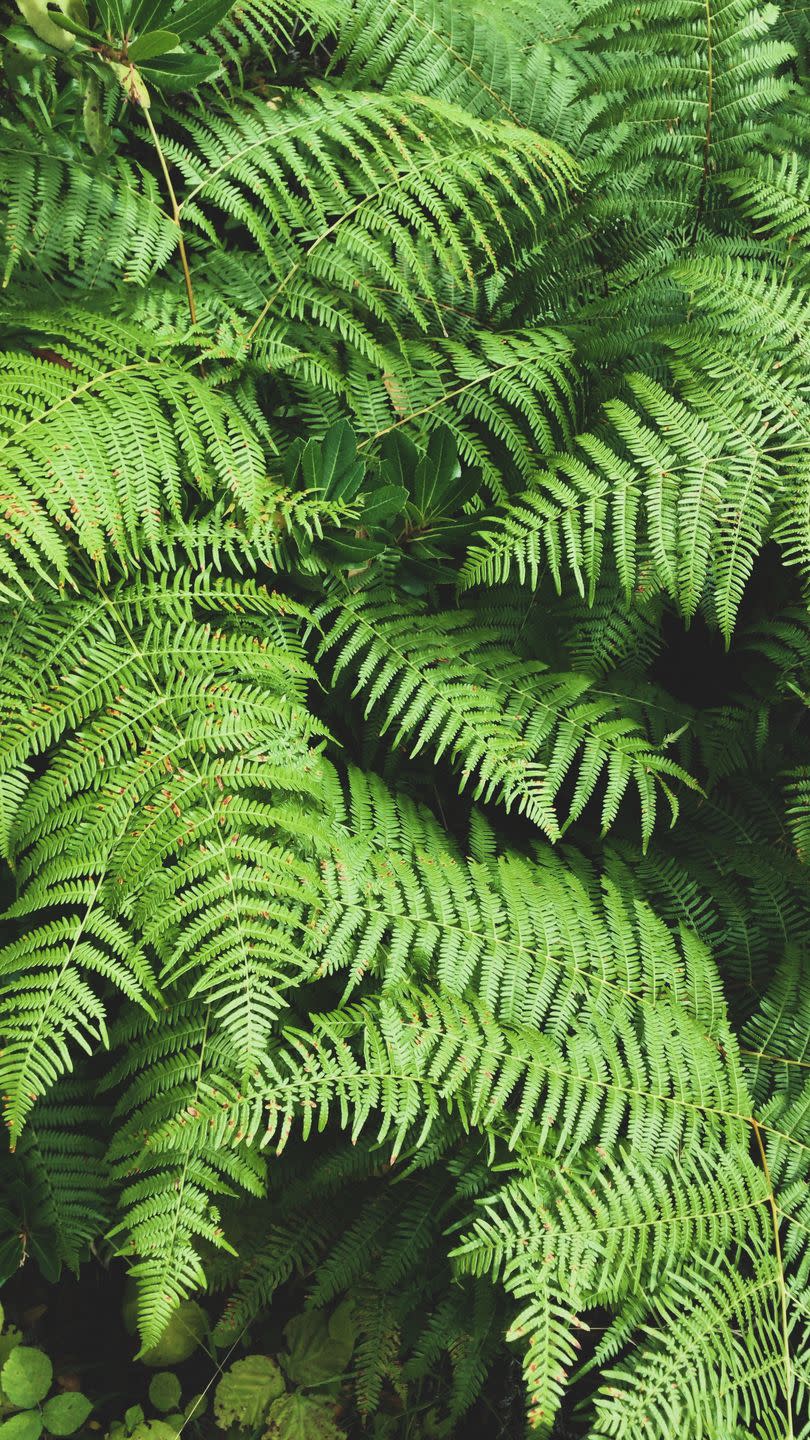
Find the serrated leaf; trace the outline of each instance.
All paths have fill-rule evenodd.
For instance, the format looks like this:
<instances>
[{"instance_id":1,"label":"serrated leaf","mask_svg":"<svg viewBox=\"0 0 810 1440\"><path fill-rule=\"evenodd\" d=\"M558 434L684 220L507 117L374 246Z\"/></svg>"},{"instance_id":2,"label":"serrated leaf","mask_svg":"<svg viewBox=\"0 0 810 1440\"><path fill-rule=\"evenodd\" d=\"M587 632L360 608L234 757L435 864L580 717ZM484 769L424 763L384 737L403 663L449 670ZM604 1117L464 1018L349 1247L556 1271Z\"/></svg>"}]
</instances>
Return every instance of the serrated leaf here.
<instances>
[{"instance_id":1,"label":"serrated leaf","mask_svg":"<svg viewBox=\"0 0 810 1440\"><path fill-rule=\"evenodd\" d=\"M265 1440L345 1440L346 1432L338 1424L333 1414L334 1406L327 1401L299 1393L284 1395L274 1402L268 1415L268 1426L265 1432Z\"/></svg>"},{"instance_id":2,"label":"serrated leaf","mask_svg":"<svg viewBox=\"0 0 810 1440\"><path fill-rule=\"evenodd\" d=\"M163 1419L155 1419L142 1422L131 1432L131 1440L176 1440L177 1430Z\"/></svg>"},{"instance_id":3,"label":"serrated leaf","mask_svg":"<svg viewBox=\"0 0 810 1440\"><path fill-rule=\"evenodd\" d=\"M192 1397L187 1403L184 1410L184 1415L186 1420L199 1419L206 1413L208 1401L205 1393L201 1393Z\"/></svg>"},{"instance_id":4,"label":"serrated leaf","mask_svg":"<svg viewBox=\"0 0 810 1440\"><path fill-rule=\"evenodd\" d=\"M217 1425L224 1430L234 1424L249 1429L262 1421L272 1401L284 1392L284 1381L278 1365L271 1357L260 1355L252 1355L234 1363L222 1378L217 1387L214 1400L214 1412Z\"/></svg>"}]
</instances>

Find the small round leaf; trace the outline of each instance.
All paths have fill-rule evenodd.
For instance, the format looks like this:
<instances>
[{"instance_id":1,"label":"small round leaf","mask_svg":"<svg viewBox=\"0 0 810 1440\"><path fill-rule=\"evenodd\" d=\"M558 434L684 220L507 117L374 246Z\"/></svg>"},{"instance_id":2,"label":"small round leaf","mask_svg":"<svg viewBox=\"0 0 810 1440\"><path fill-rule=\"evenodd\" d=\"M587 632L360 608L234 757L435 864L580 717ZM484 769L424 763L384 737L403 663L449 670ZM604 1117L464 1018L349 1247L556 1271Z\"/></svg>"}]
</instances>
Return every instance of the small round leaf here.
<instances>
[{"instance_id":1,"label":"small round leaf","mask_svg":"<svg viewBox=\"0 0 810 1440\"><path fill-rule=\"evenodd\" d=\"M80 1392L66 1392L50 1398L43 1407L42 1414L46 1430L54 1436L63 1437L72 1435L82 1426L92 1410L92 1402Z\"/></svg>"},{"instance_id":2,"label":"small round leaf","mask_svg":"<svg viewBox=\"0 0 810 1440\"><path fill-rule=\"evenodd\" d=\"M149 1387L149 1399L156 1409L162 1412L175 1411L179 1405L181 1393L181 1383L175 1374L169 1371L161 1371L152 1377Z\"/></svg>"},{"instance_id":3,"label":"small round leaf","mask_svg":"<svg viewBox=\"0 0 810 1440\"><path fill-rule=\"evenodd\" d=\"M44 1426L39 1411L27 1409L11 1417L0 1425L0 1440L38 1440Z\"/></svg>"},{"instance_id":4,"label":"small round leaf","mask_svg":"<svg viewBox=\"0 0 810 1440\"><path fill-rule=\"evenodd\" d=\"M205 1393L200 1393L191 1398L187 1403L184 1410L184 1414L187 1421L194 1419L199 1421L207 1410L207 1398Z\"/></svg>"},{"instance_id":5,"label":"small round leaf","mask_svg":"<svg viewBox=\"0 0 810 1440\"><path fill-rule=\"evenodd\" d=\"M37 1404L46 1396L52 1382L53 1372L51 1361L43 1352L32 1347L20 1345L9 1355L0 1374L0 1385L11 1404L23 1408L28 1408Z\"/></svg>"}]
</instances>

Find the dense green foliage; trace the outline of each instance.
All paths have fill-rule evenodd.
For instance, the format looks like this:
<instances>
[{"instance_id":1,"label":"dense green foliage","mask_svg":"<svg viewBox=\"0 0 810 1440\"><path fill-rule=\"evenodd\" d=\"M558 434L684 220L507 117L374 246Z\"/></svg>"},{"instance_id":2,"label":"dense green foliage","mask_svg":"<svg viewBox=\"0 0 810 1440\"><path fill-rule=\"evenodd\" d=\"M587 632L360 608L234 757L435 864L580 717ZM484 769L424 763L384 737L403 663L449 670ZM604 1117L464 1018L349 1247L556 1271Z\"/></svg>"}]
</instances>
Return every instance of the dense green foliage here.
<instances>
[{"instance_id":1,"label":"dense green foliage","mask_svg":"<svg viewBox=\"0 0 810 1440\"><path fill-rule=\"evenodd\" d=\"M36 1262L50 1278L112 1248L137 1280L140 1341L153 1348L180 1302L207 1289L222 1297L218 1339L234 1340L300 1275L315 1314L351 1301L353 1435L462 1435L480 1395L498 1397L520 1356L530 1429L607 1440L794 1440L810 1436L810 904L810 385L810 24L803 9L741 0L285 0L97 0L22 1L8 8L0 150L4 295L0 381L0 851L5 879L0 1084L11 1147L0 1168L0 1271ZM333 1414L295 1390L275 1394L268 1435L344 1434Z\"/></svg>"}]
</instances>

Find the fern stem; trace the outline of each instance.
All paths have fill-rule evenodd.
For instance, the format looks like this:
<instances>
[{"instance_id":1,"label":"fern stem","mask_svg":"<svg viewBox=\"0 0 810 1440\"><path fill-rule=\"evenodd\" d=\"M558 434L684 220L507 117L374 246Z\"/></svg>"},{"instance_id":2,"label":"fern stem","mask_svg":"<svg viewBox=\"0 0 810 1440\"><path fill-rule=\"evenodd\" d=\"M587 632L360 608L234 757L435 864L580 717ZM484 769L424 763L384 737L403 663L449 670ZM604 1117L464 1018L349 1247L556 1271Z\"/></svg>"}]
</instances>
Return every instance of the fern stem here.
<instances>
[{"instance_id":1,"label":"fern stem","mask_svg":"<svg viewBox=\"0 0 810 1440\"><path fill-rule=\"evenodd\" d=\"M702 172L697 199L696 212L690 242L690 248L695 245L703 215L708 183L713 124L713 106L714 72L712 23L711 0L706 0L707 56L707 113L703 155Z\"/></svg>"},{"instance_id":2,"label":"fern stem","mask_svg":"<svg viewBox=\"0 0 810 1440\"><path fill-rule=\"evenodd\" d=\"M195 326L197 319L196 306L185 243L181 225L179 204L172 182L166 158L148 108L144 108L143 113L156 150L170 200L173 221L177 229L179 251L184 277L191 323Z\"/></svg>"},{"instance_id":3,"label":"fern stem","mask_svg":"<svg viewBox=\"0 0 810 1440\"><path fill-rule=\"evenodd\" d=\"M786 1440L792 1440L795 1434L794 1428L792 1399L793 1375L791 1358L787 1306L787 1297L781 1244L779 1211L776 1202L772 1179L762 1138L759 1124L755 1117L751 1117L751 1123L757 1143L760 1159L768 1190L768 1201L771 1214L773 1232L780 1306L780 1325L782 1338L785 1375L786 1417L787 1425Z\"/></svg>"}]
</instances>

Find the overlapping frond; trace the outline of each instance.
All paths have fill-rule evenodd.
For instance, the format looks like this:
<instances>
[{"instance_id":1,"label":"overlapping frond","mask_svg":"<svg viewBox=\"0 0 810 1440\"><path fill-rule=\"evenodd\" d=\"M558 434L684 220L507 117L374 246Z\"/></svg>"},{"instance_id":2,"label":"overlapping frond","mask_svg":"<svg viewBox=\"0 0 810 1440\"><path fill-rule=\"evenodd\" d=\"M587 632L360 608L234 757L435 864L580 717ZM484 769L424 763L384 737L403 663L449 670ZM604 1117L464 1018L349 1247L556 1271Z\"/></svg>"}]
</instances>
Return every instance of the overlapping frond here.
<instances>
[{"instance_id":1,"label":"overlapping frond","mask_svg":"<svg viewBox=\"0 0 810 1440\"><path fill-rule=\"evenodd\" d=\"M145 565L164 567L173 525L191 517L195 497L227 496L236 518L246 526L264 501L264 450L240 404L205 382L175 351L91 312L66 310L57 317L27 313L25 347L12 343L0 357L0 463L6 497L0 563L0 580L6 601L41 575L55 586L70 583L72 555L76 548L90 558L101 577Z\"/></svg>"},{"instance_id":2,"label":"overlapping frond","mask_svg":"<svg viewBox=\"0 0 810 1440\"><path fill-rule=\"evenodd\" d=\"M174 255L178 233L167 212L156 178L146 169L122 158L88 157L77 162L76 152L63 144L44 145L41 136L31 136L17 131L11 143L5 138L0 159L0 202L2 206L3 285L7 287L17 268L48 278L74 278L77 290L101 289L115 279L142 286Z\"/></svg>"},{"instance_id":3,"label":"overlapping frond","mask_svg":"<svg viewBox=\"0 0 810 1440\"><path fill-rule=\"evenodd\" d=\"M10 837L20 889L8 917L25 918L26 932L3 950L7 1039L3 1057L7 1113L15 1136L36 1096L70 1064L70 1047L106 1039L106 1004L85 977L98 974L136 1000L154 990L152 954L165 984L195 973L198 994L214 1006L243 1064L259 1053L280 1002L278 988L301 971L294 938L302 880L282 837L315 824L317 727L306 711L305 689L309 671L302 654L296 606L256 587L180 575L169 585L133 582L93 599L41 599L5 615L2 765L16 769L45 752L49 761L28 787ZM277 900L266 895L273 876Z\"/></svg>"},{"instance_id":4,"label":"overlapping frond","mask_svg":"<svg viewBox=\"0 0 810 1440\"><path fill-rule=\"evenodd\" d=\"M460 789L470 784L475 798L498 796L508 810L514 807L553 839L583 811L601 783L601 828L609 829L630 786L638 794L644 843L652 835L658 797L665 796L674 818L678 805L672 782L695 785L680 765L649 739L641 722L617 706L615 695L598 688L587 675L549 673L539 662L528 662L501 646L497 633L478 627L471 611L434 615L373 594L346 600L332 617L321 652L335 651L334 679L347 671L357 676L353 694L365 696L365 715L378 711L382 734L391 731L395 747L408 739L411 756L429 748L438 760L445 754L460 772ZM557 810L559 793L569 775L575 784L564 815Z\"/></svg>"},{"instance_id":5,"label":"overlapping frond","mask_svg":"<svg viewBox=\"0 0 810 1440\"><path fill-rule=\"evenodd\" d=\"M808 388L807 22L797 9L737 0L473 0L248 0L198 13L188 91L160 79L105 91L103 135L91 114L103 48L52 52L19 16L3 78L0 235L9 300L0 373L0 851L5 904L0 962L0 1075L12 1150L0 1165L0 1273L31 1257L53 1278L106 1232L138 1281L141 1341L157 1342L177 1303L206 1286L225 1292L216 1338L232 1344L272 1303L327 1307L351 1294L357 1336L341 1421L349 1428L484 1433L495 1405L511 1434L520 1363L533 1431L672 1440L808 1440L810 1269L808 1002L810 407Z\"/></svg>"},{"instance_id":6,"label":"overlapping frond","mask_svg":"<svg viewBox=\"0 0 810 1440\"><path fill-rule=\"evenodd\" d=\"M490 519L470 550L461 581L466 585L503 583L513 574L534 584L542 573L549 572L558 588L569 571L580 592L592 599L607 550L611 555L627 599L654 583L675 599L688 620L708 592L722 632L729 637L757 556L769 532L772 515L792 494L771 450L764 416L755 406L743 417L735 390L721 391L695 376L689 394L681 400L655 380L639 373L627 377L630 400L617 398L604 404L605 430L579 436L573 452L557 456L533 486Z\"/></svg>"}]
</instances>

